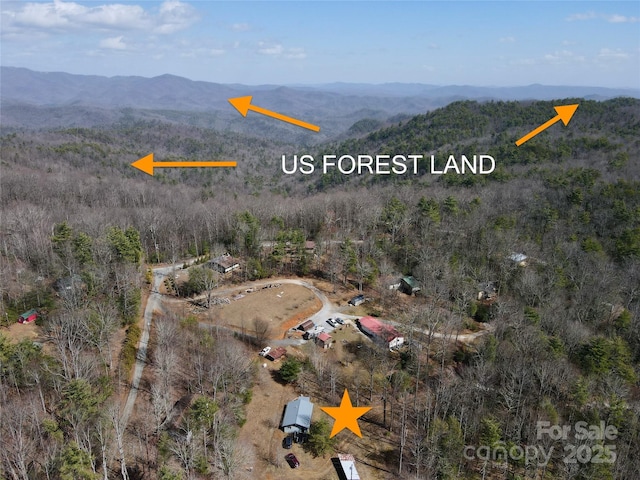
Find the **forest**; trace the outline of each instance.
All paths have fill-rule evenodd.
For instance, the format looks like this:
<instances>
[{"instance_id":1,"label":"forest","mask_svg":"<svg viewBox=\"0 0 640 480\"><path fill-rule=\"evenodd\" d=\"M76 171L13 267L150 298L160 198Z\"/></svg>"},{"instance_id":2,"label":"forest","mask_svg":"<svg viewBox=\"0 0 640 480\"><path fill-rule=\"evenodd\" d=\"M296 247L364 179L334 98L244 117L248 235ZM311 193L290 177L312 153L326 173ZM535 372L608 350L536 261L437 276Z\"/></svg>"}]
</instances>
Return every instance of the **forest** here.
<instances>
[{"instance_id":1,"label":"forest","mask_svg":"<svg viewBox=\"0 0 640 480\"><path fill-rule=\"evenodd\" d=\"M325 402L333 402L342 388L359 385L358 396L383 409L384 417L370 420L392 446L380 463L383 479L635 479L640 468L640 215L640 101L629 97L603 101L565 99L560 101L488 102L463 101L371 131L366 122L350 130L351 137L310 147L314 155L361 152L373 155L407 152L440 155L469 151L493 155L498 168L490 175L429 175L425 164L415 176L282 175L280 156L297 153L300 145L198 127L132 119L98 127L37 130L15 129L1 131L0 360L0 477L20 479L252 478L245 466L252 451L237 438L251 400L256 365L249 353L256 347L222 330L203 331L192 316L161 315L155 318L148 363L153 379L146 387L144 413L125 426L121 415L140 336L142 307L150 289L149 267L229 253L244 260L239 281L293 276L322 279L355 294L361 290L374 298L370 313L392 315L412 342L398 356L372 345L353 353L362 374L358 379L306 360L290 381L303 391L305 384L327 385ZM232 159L239 161L237 169L164 169L152 178L130 167L130 163L151 152L165 160ZM547 120L560 102L581 104L569 126L557 125L518 148L514 140ZM43 341L11 341L4 332L23 312L38 308ZM381 280L391 275L412 275L423 288L408 308L392 299ZM493 453L534 445L554 450L547 463L500 454L489 459L468 456L470 446L486 446ZM493 328L478 344L466 345L418 333L425 329L454 336L487 323ZM574 437L576 423L615 427L615 439ZM573 427L570 438L540 437L539 422ZM489 282L497 286L498 300L488 305L477 299L478 286ZM304 240L317 242L317 257L303 253ZM526 267L513 262L514 252L527 257ZM207 289L202 281L186 294Z\"/></svg>"}]
</instances>

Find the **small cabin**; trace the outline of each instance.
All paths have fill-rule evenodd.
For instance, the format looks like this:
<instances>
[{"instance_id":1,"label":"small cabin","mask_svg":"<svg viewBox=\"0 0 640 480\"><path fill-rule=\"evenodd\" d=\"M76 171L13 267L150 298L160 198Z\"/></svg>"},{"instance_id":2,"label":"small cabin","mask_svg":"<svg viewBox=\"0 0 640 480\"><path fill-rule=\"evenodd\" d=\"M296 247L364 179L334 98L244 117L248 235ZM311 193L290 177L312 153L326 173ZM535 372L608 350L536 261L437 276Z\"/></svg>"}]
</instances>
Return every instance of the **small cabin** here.
<instances>
[{"instance_id":1,"label":"small cabin","mask_svg":"<svg viewBox=\"0 0 640 480\"><path fill-rule=\"evenodd\" d=\"M332 337L328 334L325 332L321 332L315 339L316 344L323 349L327 349L331 346Z\"/></svg>"},{"instance_id":2,"label":"small cabin","mask_svg":"<svg viewBox=\"0 0 640 480\"><path fill-rule=\"evenodd\" d=\"M418 282L413 276L406 276L401 279L400 284L400 290L408 295L414 295L421 290L420 284Z\"/></svg>"}]
</instances>

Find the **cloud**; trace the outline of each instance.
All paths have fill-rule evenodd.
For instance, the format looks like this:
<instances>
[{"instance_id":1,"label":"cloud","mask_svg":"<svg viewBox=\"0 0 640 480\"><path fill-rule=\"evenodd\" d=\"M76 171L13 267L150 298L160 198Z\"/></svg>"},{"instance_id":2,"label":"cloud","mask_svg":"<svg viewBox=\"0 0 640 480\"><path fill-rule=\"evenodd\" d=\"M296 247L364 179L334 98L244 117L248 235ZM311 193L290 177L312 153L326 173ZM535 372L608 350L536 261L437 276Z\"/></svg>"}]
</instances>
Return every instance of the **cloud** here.
<instances>
[{"instance_id":1,"label":"cloud","mask_svg":"<svg viewBox=\"0 0 640 480\"><path fill-rule=\"evenodd\" d=\"M290 59L302 59L306 58L306 54L303 48L290 48L284 55L285 58Z\"/></svg>"},{"instance_id":2,"label":"cloud","mask_svg":"<svg viewBox=\"0 0 640 480\"><path fill-rule=\"evenodd\" d=\"M564 66L571 68L582 66L597 66L602 67L626 63L633 61L639 56L633 52L629 52L619 49L601 48L601 49L587 56L581 54L577 54L569 50L560 50L545 54L539 57L515 59L508 62L509 65L514 67L523 66L535 66L539 68L543 65Z\"/></svg>"},{"instance_id":3,"label":"cloud","mask_svg":"<svg viewBox=\"0 0 640 480\"><path fill-rule=\"evenodd\" d=\"M581 21L593 19L598 17L598 16L595 12L591 11L590 12L573 14L568 17L567 16L567 21Z\"/></svg>"},{"instance_id":4,"label":"cloud","mask_svg":"<svg viewBox=\"0 0 640 480\"><path fill-rule=\"evenodd\" d=\"M586 20L599 19L604 20L610 23L635 23L640 22L640 17L630 17L618 14L601 14L590 11L591 12L573 14L568 16L566 20L569 21L582 21Z\"/></svg>"},{"instance_id":5,"label":"cloud","mask_svg":"<svg viewBox=\"0 0 640 480\"><path fill-rule=\"evenodd\" d=\"M576 55L571 51L565 50L561 50L543 56L543 61L547 63L554 64L559 64L582 63L585 61L585 57L580 55Z\"/></svg>"},{"instance_id":6,"label":"cloud","mask_svg":"<svg viewBox=\"0 0 640 480\"><path fill-rule=\"evenodd\" d=\"M605 16L606 20L610 23L635 23L640 22L640 17L629 17L621 15L615 14L611 14L613 15L607 15Z\"/></svg>"},{"instance_id":7,"label":"cloud","mask_svg":"<svg viewBox=\"0 0 640 480\"><path fill-rule=\"evenodd\" d=\"M116 37L112 37L104 39L99 43L100 48L108 49L121 50L127 50L127 45L123 41L123 36L118 36Z\"/></svg>"},{"instance_id":8,"label":"cloud","mask_svg":"<svg viewBox=\"0 0 640 480\"><path fill-rule=\"evenodd\" d=\"M114 3L95 6L87 6L71 1L54 0L54 2L13 4L9 7L2 10L2 26L4 32L13 33L32 31L54 33L63 33L71 31L91 30L120 31L141 30L162 34L169 34L186 28L198 20L199 16L193 7L178 0L167 0L161 4L157 12L146 10L140 5Z\"/></svg>"},{"instance_id":9,"label":"cloud","mask_svg":"<svg viewBox=\"0 0 640 480\"><path fill-rule=\"evenodd\" d=\"M264 42L259 42L257 51L259 54L281 58L296 60L306 59L307 55L303 48L286 48L280 44L272 44Z\"/></svg>"},{"instance_id":10,"label":"cloud","mask_svg":"<svg viewBox=\"0 0 640 480\"><path fill-rule=\"evenodd\" d=\"M247 23L235 23L231 25L231 29L234 31L241 32L245 32L251 30L251 26Z\"/></svg>"},{"instance_id":11,"label":"cloud","mask_svg":"<svg viewBox=\"0 0 640 480\"><path fill-rule=\"evenodd\" d=\"M156 19L157 24L154 32L162 34L170 34L187 28L199 18L194 8L190 5L177 0L167 0L161 5L159 13Z\"/></svg>"},{"instance_id":12,"label":"cloud","mask_svg":"<svg viewBox=\"0 0 640 480\"><path fill-rule=\"evenodd\" d=\"M258 53L265 55L281 55L284 50L283 46L279 44L275 44L269 45L264 42L258 42Z\"/></svg>"},{"instance_id":13,"label":"cloud","mask_svg":"<svg viewBox=\"0 0 640 480\"><path fill-rule=\"evenodd\" d=\"M630 55L618 49L614 50L607 48L601 48L598 53L598 58L606 60L622 60L629 59Z\"/></svg>"},{"instance_id":14,"label":"cloud","mask_svg":"<svg viewBox=\"0 0 640 480\"><path fill-rule=\"evenodd\" d=\"M516 41L515 37L511 36L506 36L508 37L501 37L499 40L500 43L515 43Z\"/></svg>"}]
</instances>

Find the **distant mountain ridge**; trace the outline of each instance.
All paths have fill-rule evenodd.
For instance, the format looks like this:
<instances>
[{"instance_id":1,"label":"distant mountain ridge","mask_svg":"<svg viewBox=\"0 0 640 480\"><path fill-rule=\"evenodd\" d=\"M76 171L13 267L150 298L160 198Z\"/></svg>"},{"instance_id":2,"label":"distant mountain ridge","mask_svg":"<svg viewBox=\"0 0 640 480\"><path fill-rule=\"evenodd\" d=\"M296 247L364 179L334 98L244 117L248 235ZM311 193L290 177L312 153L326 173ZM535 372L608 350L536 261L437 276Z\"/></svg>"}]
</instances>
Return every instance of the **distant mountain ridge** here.
<instances>
[{"instance_id":1,"label":"distant mountain ridge","mask_svg":"<svg viewBox=\"0 0 640 480\"><path fill-rule=\"evenodd\" d=\"M273 137L288 141L317 143L342 135L354 124L364 119L386 122L395 115L413 115L427 112L459 100L547 100L571 96L599 100L623 96L640 98L640 89L612 89L600 87L560 87L537 85L509 87L442 86L404 83L370 84L337 83L322 85L263 85L255 86L194 81L183 77L167 74L154 77L78 75L60 72L38 72L23 68L2 66L0 70L0 95L3 128L49 128L102 125L115 123L132 118L187 123L209 128ZM228 102L228 98L254 95L254 104L321 125L321 134L309 135L294 127L268 120L257 114L250 114L244 120Z\"/></svg>"},{"instance_id":2,"label":"distant mountain ridge","mask_svg":"<svg viewBox=\"0 0 640 480\"><path fill-rule=\"evenodd\" d=\"M628 89L582 86L550 86L537 84L509 87L491 87L452 85L444 86L410 83L365 84L359 83L339 83L311 85L262 85L256 86L195 81L183 77L167 74L154 77L126 76L109 77L90 75L78 75L60 72L38 72L23 68L2 66L0 70L1 78L0 97L2 101L11 100L43 106L80 105L88 106L191 110L198 111L226 107L227 98L261 92L265 97L265 101L284 96L293 96L290 102L318 94L323 101L336 101L339 97L348 97L346 102L356 102L357 97L372 103L388 103L383 101L373 102L373 98L402 97L414 97L432 100L455 97L451 99L540 100L571 97L593 97L610 98L624 96L640 98L640 89ZM411 103L399 101L400 105L409 108ZM360 105L360 108L375 108L377 105ZM310 98L309 104L318 103Z\"/></svg>"}]
</instances>

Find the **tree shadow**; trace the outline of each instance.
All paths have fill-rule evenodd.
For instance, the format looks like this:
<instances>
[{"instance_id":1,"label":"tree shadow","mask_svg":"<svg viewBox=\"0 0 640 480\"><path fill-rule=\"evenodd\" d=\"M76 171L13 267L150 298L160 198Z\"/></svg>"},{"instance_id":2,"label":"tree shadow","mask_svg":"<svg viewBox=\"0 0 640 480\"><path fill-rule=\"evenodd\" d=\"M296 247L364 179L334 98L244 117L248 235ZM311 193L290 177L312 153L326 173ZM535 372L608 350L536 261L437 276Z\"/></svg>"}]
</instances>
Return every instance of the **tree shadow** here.
<instances>
[{"instance_id":1,"label":"tree shadow","mask_svg":"<svg viewBox=\"0 0 640 480\"><path fill-rule=\"evenodd\" d=\"M279 371L277 370L272 370L271 369L270 374L273 380L280 385L285 386L291 385L288 382L283 379Z\"/></svg>"}]
</instances>

